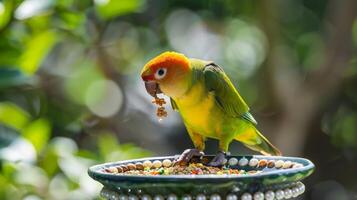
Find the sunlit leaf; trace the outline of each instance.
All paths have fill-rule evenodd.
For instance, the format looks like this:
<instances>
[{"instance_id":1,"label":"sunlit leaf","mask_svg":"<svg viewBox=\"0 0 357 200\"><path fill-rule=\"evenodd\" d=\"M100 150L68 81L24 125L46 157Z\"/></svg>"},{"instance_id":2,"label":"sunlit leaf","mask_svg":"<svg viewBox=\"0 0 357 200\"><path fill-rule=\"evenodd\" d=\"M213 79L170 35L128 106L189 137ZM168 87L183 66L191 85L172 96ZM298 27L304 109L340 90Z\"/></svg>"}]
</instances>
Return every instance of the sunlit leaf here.
<instances>
[{"instance_id":1,"label":"sunlit leaf","mask_svg":"<svg viewBox=\"0 0 357 200\"><path fill-rule=\"evenodd\" d=\"M3 68L17 67L16 65L18 61L18 59L21 54L22 49L22 45L16 42L12 41L10 36L5 34L3 35L5 36L0 36L0 47L1 51L0 56L0 67ZM15 32L18 34L20 31Z\"/></svg>"},{"instance_id":2,"label":"sunlit leaf","mask_svg":"<svg viewBox=\"0 0 357 200\"><path fill-rule=\"evenodd\" d=\"M56 5L62 7L67 8L71 6L75 0L58 0L57 2L56 0Z\"/></svg>"},{"instance_id":3,"label":"sunlit leaf","mask_svg":"<svg viewBox=\"0 0 357 200\"><path fill-rule=\"evenodd\" d=\"M2 2L0 2L0 29L7 25L11 17L11 13L13 8L13 1L11 0L5 0Z\"/></svg>"},{"instance_id":4,"label":"sunlit leaf","mask_svg":"<svg viewBox=\"0 0 357 200\"><path fill-rule=\"evenodd\" d=\"M26 49L19 59L19 65L22 71L23 71L28 74L32 74L36 72L41 63L48 53L56 41L56 35L54 31L45 31L47 32L42 32L35 35L28 41L26 45Z\"/></svg>"},{"instance_id":5,"label":"sunlit leaf","mask_svg":"<svg viewBox=\"0 0 357 200\"><path fill-rule=\"evenodd\" d=\"M16 171L16 165L14 163L5 161L2 165L2 171L1 169L2 175L3 175L8 178L14 178L12 177Z\"/></svg>"},{"instance_id":6,"label":"sunlit leaf","mask_svg":"<svg viewBox=\"0 0 357 200\"><path fill-rule=\"evenodd\" d=\"M51 131L51 127L47 119L39 119L37 120L32 122L26 127L25 128L22 133L24 137L30 141L33 145L38 153L39 152L40 152L47 143L48 140L50 136Z\"/></svg>"},{"instance_id":7,"label":"sunlit leaf","mask_svg":"<svg viewBox=\"0 0 357 200\"><path fill-rule=\"evenodd\" d=\"M102 157L104 157L104 158L114 151L118 148L118 144L117 140L114 136L110 134L104 134L106 133L102 134L101 135L98 139L98 145L99 151Z\"/></svg>"},{"instance_id":8,"label":"sunlit leaf","mask_svg":"<svg viewBox=\"0 0 357 200\"><path fill-rule=\"evenodd\" d=\"M128 14L139 10L143 8L145 1L143 0L94 0L97 10L100 16L105 19L108 19L122 15Z\"/></svg>"},{"instance_id":9,"label":"sunlit leaf","mask_svg":"<svg viewBox=\"0 0 357 200\"><path fill-rule=\"evenodd\" d=\"M29 122L29 114L21 108L18 106L10 102L1 102L0 105L0 123L15 129L20 130Z\"/></svg>"},{"instance_id":10,"label":"sunlit leaf","mask_svg":"<svg viewBox=\"0 0 357 200\"><path fill-rule=\"evenodd\" d=\"M61 18L61 22L60 23L61 27L66 28L64 29L74 30L79 28L84 21L85 17L83 15L73 12L63 12L59 14Z\"/></svg>"},{"instance_id":11,"label":"sunlit leaf","mask_svg":"<svg viewBox=\"0 0 357 200\"><path fill-rule=\"evenodd\" d=\"M56 152L53 148L48 148L48 150L46 150L44 155L39 163L40 167L45 170L45 171L48 175L52 177L58 170L59 168L57 163L58 161L58 157L59 157Z\"/></svg>"},{"instance_id":12,"label":"sunlit leaf","mask_svg":"<svg viewBox=\"0 0 357 200\"><path fill-rule=\"evenodd\" d=\"M88 159L95 160L97 159L97 157L93 152L86 150L82 149L78 151L76 155L77 156Z\"/></svg>"},{"instance_id":13,"label":"sunlit leaf","mask_svg":"<svg viewBox=\"0 0 357 200\"><path fill-rule=\"evenodd\" d=\"M45 31L46 33L51 25L51 22L50 13L47 14L45 14L37 16L32 17L26 21L26 23L27 27L31 28L31 31L33 36L37 36L37 35L42 33Z\"/></svg>"}]
</instances>

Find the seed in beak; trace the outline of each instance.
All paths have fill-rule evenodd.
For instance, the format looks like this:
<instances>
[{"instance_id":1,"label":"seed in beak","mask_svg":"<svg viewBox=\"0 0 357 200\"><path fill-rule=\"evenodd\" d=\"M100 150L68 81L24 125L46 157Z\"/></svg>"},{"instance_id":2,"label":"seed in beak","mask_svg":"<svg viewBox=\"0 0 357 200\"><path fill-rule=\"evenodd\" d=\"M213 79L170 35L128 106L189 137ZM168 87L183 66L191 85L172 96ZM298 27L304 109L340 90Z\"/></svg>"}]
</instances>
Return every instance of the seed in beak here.
<instances>
[{"instance_id":1,"label":"seed in beak","mask_svg":"<svg viewBox=\"0 0 357 200\"><path fill-rule=\"evenodd\" d=\"M158 93L159 94L163 92L160 89L158 84L154 81L147 81L146 80L145 85L146 90L151 96L156 97Z\"/></svg>"}]
</instances>

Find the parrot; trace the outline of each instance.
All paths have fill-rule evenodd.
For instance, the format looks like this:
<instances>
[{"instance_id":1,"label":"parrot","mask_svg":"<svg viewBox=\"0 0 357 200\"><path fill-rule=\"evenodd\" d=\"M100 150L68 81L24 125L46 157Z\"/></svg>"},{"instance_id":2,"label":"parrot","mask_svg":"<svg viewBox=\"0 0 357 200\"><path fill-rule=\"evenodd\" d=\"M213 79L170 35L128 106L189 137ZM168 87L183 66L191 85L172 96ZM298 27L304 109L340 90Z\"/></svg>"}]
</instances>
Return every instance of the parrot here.
<instances>
[{"instance_id":1,"label":"parrot","mask_svg":"<svg viewBox=\"0 0 357 200\"><path fill-rule=\"evenodd\" d=\"M145 64L141 72L141 77L145 85L145 89L151 96L155 97L162 93L170 98L171 107L180 113L181 117L194 146L192 149L187 149L181 154L177 160L178 163L188 163L195 156L204 156L205 142L208 137L219 141L219 148L217 153L214 157L208 164L210 166L223 166L229 151L229 146L232 141L237 141L242 143L247 147L264 155L275 155L280 156L281 152L260 133L256 127L257 122L249 111L249 107L245 102L222 68L213 62L204 60L186 57L185 55L177 52L167 51L155 57Z\"/></svg>"}]
</instances>

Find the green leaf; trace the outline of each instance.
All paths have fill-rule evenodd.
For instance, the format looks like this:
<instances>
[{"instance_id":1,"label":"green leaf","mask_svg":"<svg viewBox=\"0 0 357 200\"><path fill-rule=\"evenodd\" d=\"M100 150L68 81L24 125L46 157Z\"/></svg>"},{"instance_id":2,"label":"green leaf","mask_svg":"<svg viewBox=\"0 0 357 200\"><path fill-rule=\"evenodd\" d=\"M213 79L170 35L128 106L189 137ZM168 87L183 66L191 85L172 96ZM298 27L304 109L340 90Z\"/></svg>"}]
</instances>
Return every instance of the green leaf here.
<instances>
[{"instance_id":1,"label":"green leaf","mask_svg":"<svg viewBox=\"0 0 357 200\"><path fill-rule=\"evenodd\" d=\"M22 131L22 135L32 143L35 148L37 152L40 152L47 143L48 140L50 136L51 131L51 127L49 121L45 119L39 119L32 122Z\"/></svg>"},{"instance_id":2,"label":"green leaf","mask_svg":"<svg viewBox=\"0 0 357 200\"><path fill-rule=\"evenodd\" d=\"M145 4L145 0L95 0L96 9L100 16L104 19L108 19L119 16L135 12L143 8Z\"/></svg>"},{"instance_id":3,"label":"green leaf","mask_svg":"<svg viewBox=\"0 0 357 200\"><path fill-rule=\"evenodd\" d=\"M68 11L68 12L65 11L60 13L59 14L61 20L59 21L60 27L65 28L63 29L73 30L80 29L84 23L85 19L85 16L80 14L81 13L71 12Z\"/></svg>"},{"instance_id":4,"label":"green leaf","mask_svg":"<svg viewBox=\"0 0 357 200\"><path fill-rule=\"evenodd\" d=\"M11 67L16 68L17 66L18 59L22 52L22 47L23 45L18 41L10 37L13 35L9 34L2 34L0 37L0 51L1 49L0 58L0 64L2 68L4 67L8 68ZM21 31L17 31L17 33L19 32Z\"/></svg>"},{"instance_id":5,"label":"green leaf","mask_svg":"<svg viewBox=\"0 0 357 200\"><path fill-rule=\"evenodd\" d=\"M16 170L16 165L14 163L10 162L4 162L2 165L2 175L4 175L4 177L11 179L12 179L14 174L15 174L17 169Z\"/></svg>"},{"instance_id":6,"label":"green leaf","mask_svg":"<svg viewBox=\"0 0 357 200\"><path fill-rule=\"evenodd\" d=\"M0 2L0 30L9 23L11 17L11 13L13 8L13 1L11 0L5 0L2 2Z\"/></svg>"},{"instance_id":7,"label":"green leaf","mask_svg":"<svg viewBox=\"0 0 357 200\"><path fill-rule=\"evenodd\" d=\"M98 145L99 151L102 157L104 158L106 157L113 152L116 151L119 145L116 138L111 135L107 133L103 133L105 134L101 134L101 135L98 139Z\"/></svg>"},{"instance_id":8,"label":"green leaf","mask_svg":"<svg viewBox=\"0 0 357 200\"><path fill-rule=\"evenodd\" d=\"M46 31L35 35L27 42L25 51L24 52L19 59L19 65L22 71L28 74L32 74L36 72L43 60L56 42L56 35L54 31Z\"/></svg>"},{"instance_id":9,"label":"green leaf","mask_svg":"<svg viewBox=\"0 0 357 200\"><path fill-rule=\"evenodd\" d=\"M49 147L51 148L47 148L43 155L43 156L39 163L39 166L46 171L47 174L51 177L55 175L55 174L58 170L59 169L58 164L58 159L59 157L54 149L54 148Z\"/></svg>"},{"instance_id":10,"label":"green leaf","mask_svg":"<svg viewBox=\"0 0 357 200\"><path fill-rule=\"evenodd\" d=\"M9 102L1 102L0 105L0 123L13 128L17 130L21 130L29 121L29 114L21 108L14 104Z\"/></svg>"},{"instance_id":11,"label":"green leaf","mask_svg":"<svg viewBox=\"0 0 357 200\"><path fill-rule=\"evenodd\" d=\"M75 155L80 157L92 160L97 160L97 155L92 152L88 150L82 149L80 149Z\"/></svg>"}]
</instances>

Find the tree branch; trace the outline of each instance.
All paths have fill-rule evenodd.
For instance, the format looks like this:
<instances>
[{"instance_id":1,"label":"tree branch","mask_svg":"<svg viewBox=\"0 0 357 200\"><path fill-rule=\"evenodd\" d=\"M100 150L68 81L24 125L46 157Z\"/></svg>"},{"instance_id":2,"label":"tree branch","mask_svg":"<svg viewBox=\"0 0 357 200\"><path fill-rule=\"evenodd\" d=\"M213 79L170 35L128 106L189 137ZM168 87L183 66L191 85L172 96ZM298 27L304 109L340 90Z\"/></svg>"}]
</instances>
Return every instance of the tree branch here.
<instances>
[{"instance_id":1,"label":"tree branch","mask_svg":"<svg viewBox=\"0 0 357 200\"><path fill-rule=\"evenodd\" d=\"M268 66L272 72L270 76L271 82L273 83L274 93L283 107L280 119L273 122L269 127L273 127L273 131L276 135L276 140L277 146L281 148L284 154L296 155L301 153L307 133L307 129L312 119L321 108L321 101L327 95L331 95L336 92L343 77L343 73L347 66L351 56L352 42L352 37L351 35L353 22L357 14L357 1L351 0L337 1L339 0L332 0L329 4L330 11L327 17L332 21L334 28L326 43L326 60L322 65L303 82L299 75L288 69L281 62L282 56L277 57L276 55L280 55L278 49L280 43L279 38L279 26L269 22L279 18L270 14L266 14L262 20L266 32L271 46L268 61ZM265 13L276 13L273 8L270 1L263 1L263 8Z\"/></svg>"}]
</instances>

